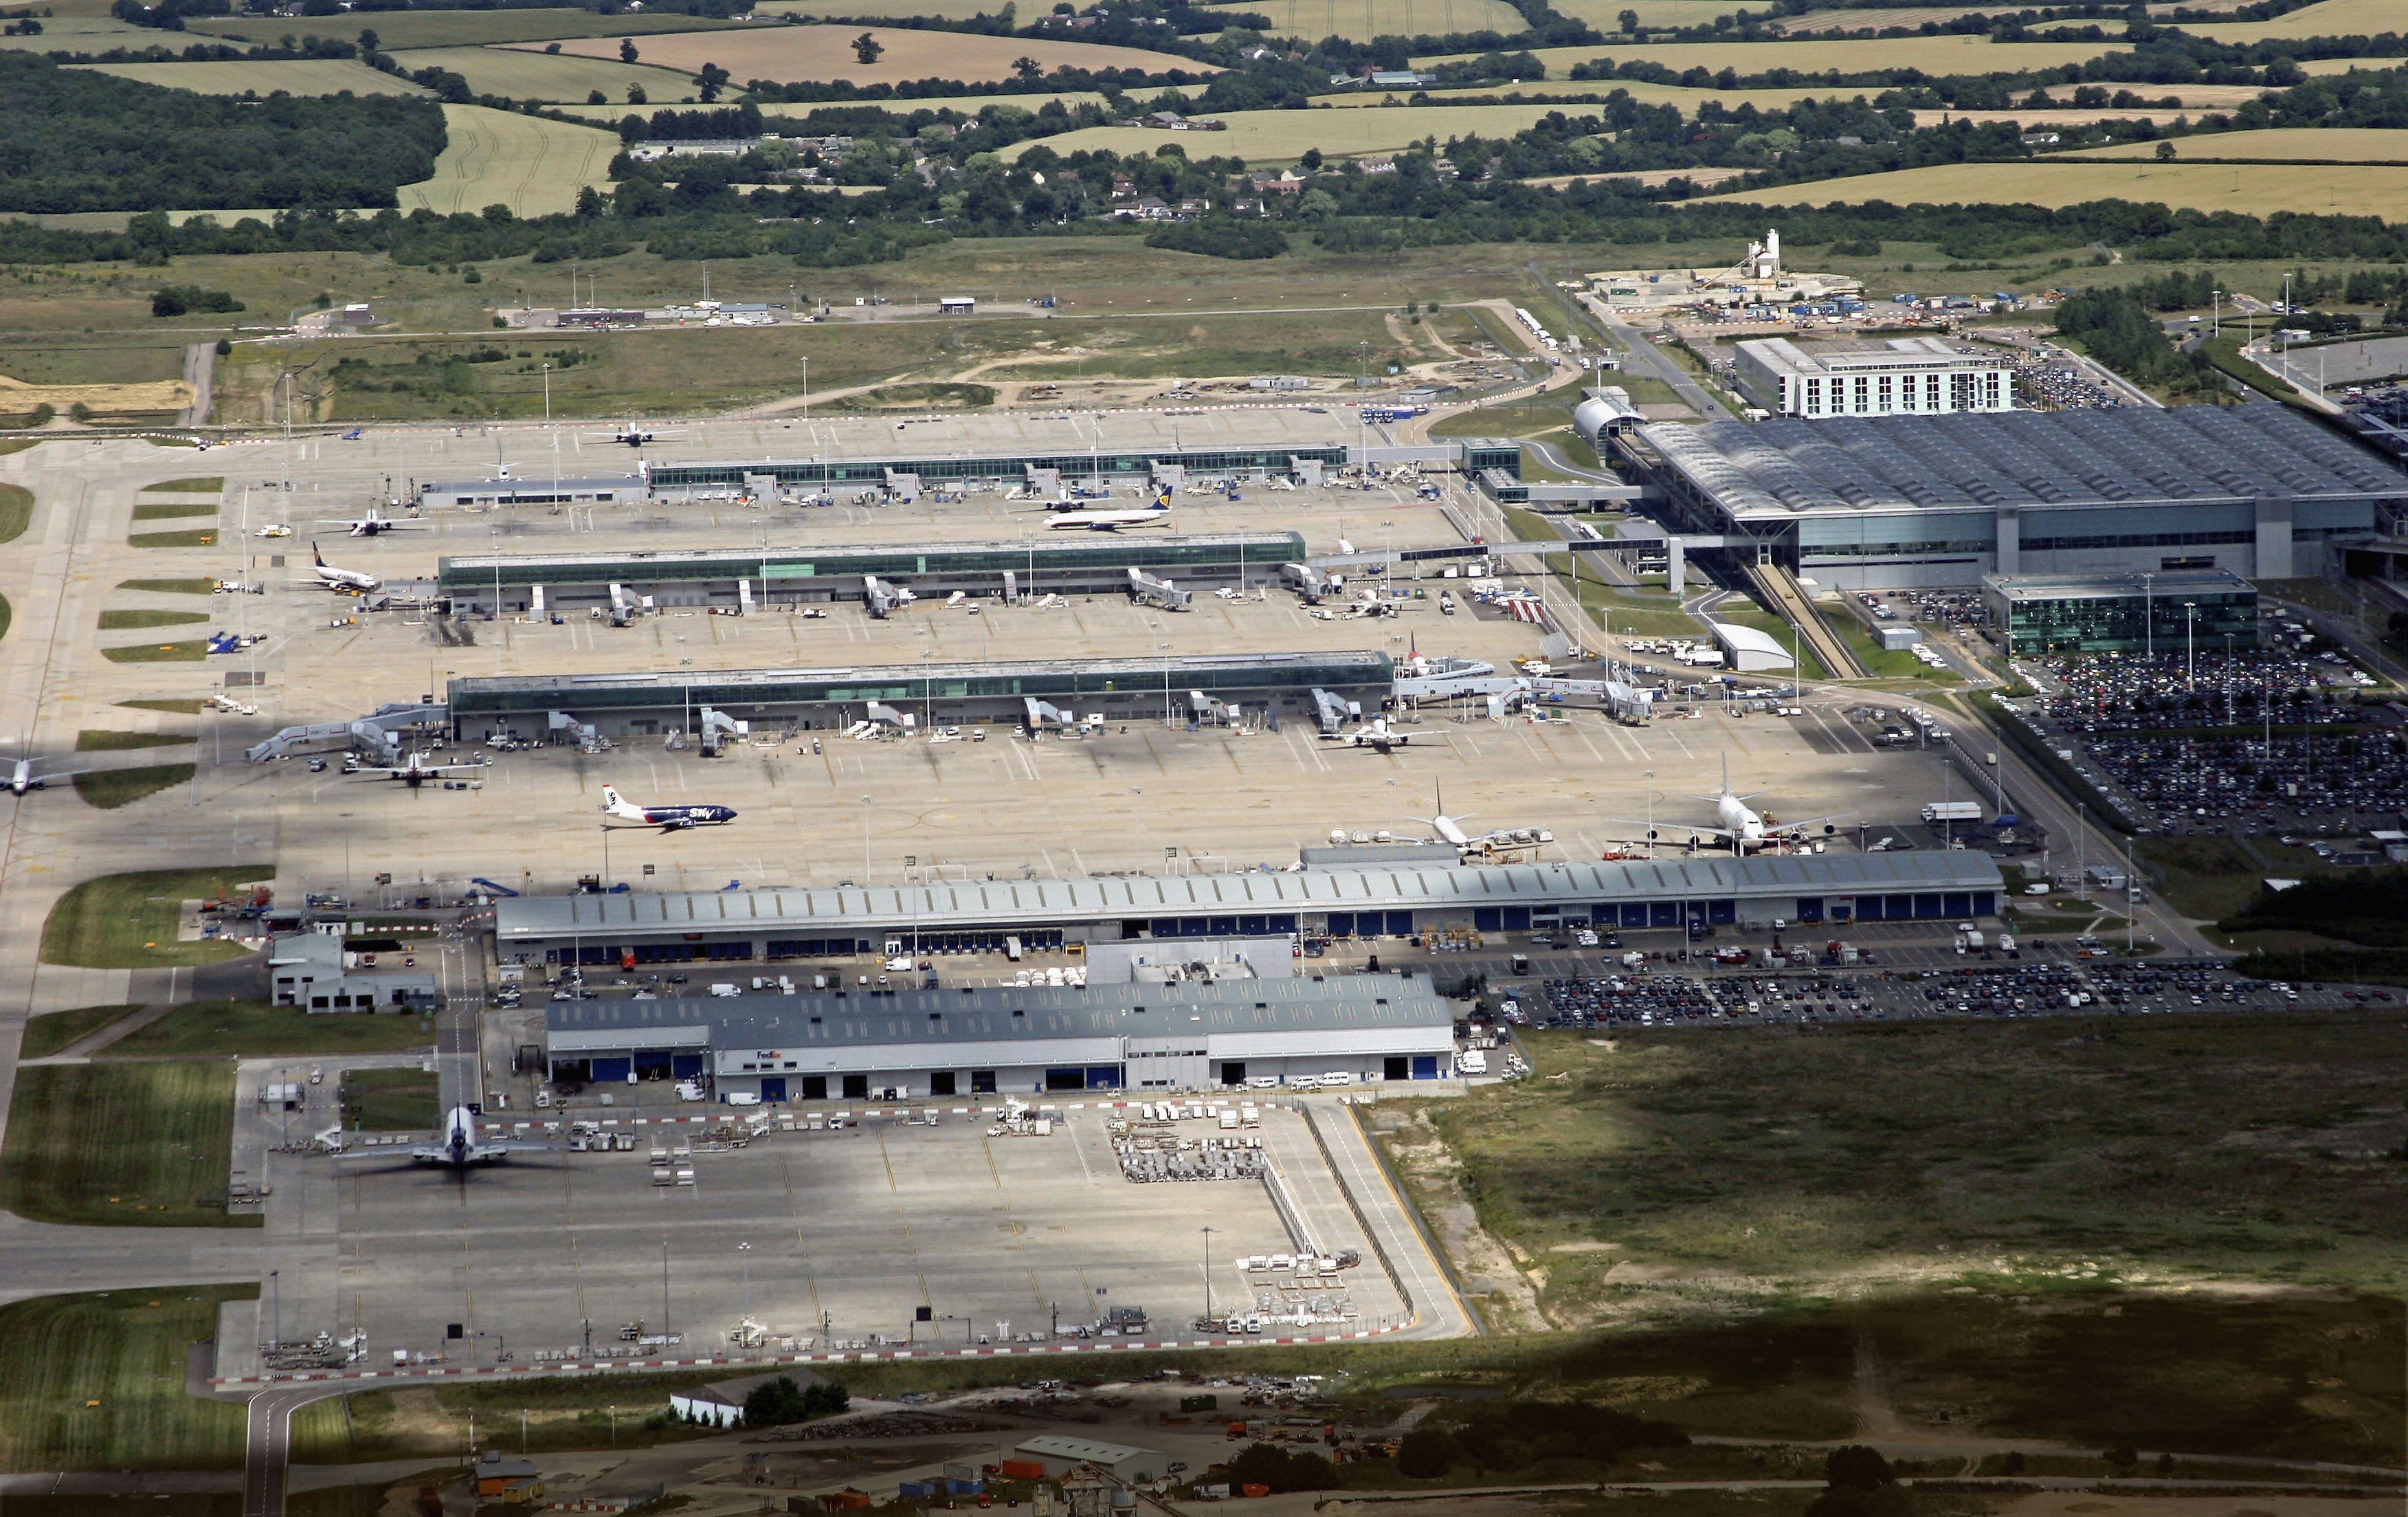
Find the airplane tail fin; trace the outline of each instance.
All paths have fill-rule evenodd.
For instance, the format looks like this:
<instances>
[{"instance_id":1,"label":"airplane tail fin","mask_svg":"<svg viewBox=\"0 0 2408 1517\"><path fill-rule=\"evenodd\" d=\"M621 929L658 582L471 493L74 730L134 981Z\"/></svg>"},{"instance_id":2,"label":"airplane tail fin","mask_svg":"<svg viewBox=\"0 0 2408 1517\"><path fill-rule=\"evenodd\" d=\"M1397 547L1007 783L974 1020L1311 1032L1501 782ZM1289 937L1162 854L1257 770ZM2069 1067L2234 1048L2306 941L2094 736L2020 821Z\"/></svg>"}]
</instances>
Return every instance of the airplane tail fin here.
<instances>
[{"instance_id":1,"label":"airplane tail fin","mask_svg":"<svg viewBox=\"0 0 2408 1517\"><path fill-rule=\"evenodd\" d=\"M611 785L606 784L602 789L605 814L623 816L640 816L640 809L627 802Z\"/></svg>"},{"instance_id":2,"label":"airplane tail fin","mask_svg":"<svg viewBox=\"0 0 2408 1517\"><path fill-rule=\"evenodd\" d=\"M317 544L312 542L313 560L317 568L323 569L327 567L322 556L322 551Z\"/></svg>"}]
</instances>

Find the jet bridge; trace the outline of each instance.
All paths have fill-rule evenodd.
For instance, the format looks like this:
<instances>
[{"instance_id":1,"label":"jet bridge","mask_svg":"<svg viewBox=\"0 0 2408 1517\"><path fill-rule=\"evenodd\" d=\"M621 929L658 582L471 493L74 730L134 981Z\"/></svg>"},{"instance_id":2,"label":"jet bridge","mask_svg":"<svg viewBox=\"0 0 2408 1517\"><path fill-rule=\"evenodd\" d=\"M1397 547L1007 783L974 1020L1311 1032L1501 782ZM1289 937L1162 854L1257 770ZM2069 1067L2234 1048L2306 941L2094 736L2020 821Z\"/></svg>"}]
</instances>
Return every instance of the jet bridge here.
<instances>
[{"instance_id":1,"label":"jet bridge","mask_svg":"<svg viewBox=\"0 0 2408 1517\"><path fill-rule=\"evenodd\" d=\"M1287 563L1281 566L1280 572L1283 583L1298 593L1308 604L1317 604L1336 588L1319 568L1308 564Z\"/></svg>"},{"instance_id":2,"label":"jet bridge","mask_svg":"<svg viewBox=\"0 0 2408 1517\"><path fill-rule=\"evenodd\" d=\"M1211 696L1200 690L1191 689L1187 694L1193 721L1208 725L1235 725L1239 719L1238 708Z\"/></svg>"},{"instance_id":3,"label":"jet bridge","mask_svg":"<svg viewBox=\"0 0 2408 1517\"><path fill-rule=\"evenodd\" d=\"M1314 687L1311 692L1320 733L1334 736L1341 731L1347 724L1363 719L1359 702L1342 699L1325 689Z\"/></svg>"},{"instance_id":4,"label":"jet bridge","mask_svg":"<svg viewBox=\"0 0 2408 1517\"><path fill-rule=\"evenodd\" d=\"M1071 731L1076 726L1076 716L1046 701L1033 697L1024 697L1027 730L1033 733L1043 731L1049 725L1059 731Z\"/></svg>"},{"instance_id":5,"label":"jet bridge","mask_svg":"<svg viewBox=\"0 0 2408 1517\"><path fill-rule=\"evenodd\" d=\"M1188 609L1194 593L1177 589L1171 582L1154 577L1131 565L1127 570L1129 594L1132 601L1171 611L1184 611Z\"/></svg>"},{"instance_id":6,"label":"jet bridge","mask_svg":"<svg viewBox=\"0 0 2408 1517\"><path fill-rule=\"evenodd\" d=\"M866 704L865 718L873 724L908 732L917 729L917 715L878 701L870 701Z\"/></svg>"},{"instance_id":7,"label":"jet bridge","mask_svg":"<svg viewBox=\"0 0 2408 1517\"><path fill-rule=\"evenodd\" d=\"M566 732L573 736L582 752L595 753L602 751L608 744L593 724L582 722L567 713L553 711L547 714L547 731L555 735Z\"/></svg>"},{"instance_id":8,"label":"jet bridge","mask_svg":"<svg viewBox=\"0 0 2408 1517\"><path fill-rule=\"evenodd\" d=\"M706 706L700 709L700 755L707 758L718 756L722 747L730 741L749 736L749 723L734 718L713 708Z\"/></svg>"},{"instance_id":9,"label":"jet bridge","mask_svg":"<svg viewBox=\"0 0 2408 1517\"><path fill-rule=\"evenodd\" d=\"M449 707L444 703L393 703L352 721L287 727L245 751L249 762L267 762L322 746L340 744L372 763L399 764L405 756L401 733L413 729L448 730L451 722Z\"/></svg>"},{"instance_id":10,"label":"jet bridge","mask_svg":"<svg viewBox=\"0 0 2408 1517\"><path fill-rule=\"evenodd\" d=\"M910 600L909 593L872 575L865 575L865 602L869 614L875 619L884 619Z\"/></svg>"},{"instance_id":11,"label":"jet bridge","mask_svg":"<svg viewBox=\"0 0 2408 1517\"><path fill-rule=\"evenodd\" d=\"M884 487L890 496L903 503L913 503L918 498L922 489L921 477L916 473L899 471L888 467L884 471Z\"/></svg>"}]
</instances>

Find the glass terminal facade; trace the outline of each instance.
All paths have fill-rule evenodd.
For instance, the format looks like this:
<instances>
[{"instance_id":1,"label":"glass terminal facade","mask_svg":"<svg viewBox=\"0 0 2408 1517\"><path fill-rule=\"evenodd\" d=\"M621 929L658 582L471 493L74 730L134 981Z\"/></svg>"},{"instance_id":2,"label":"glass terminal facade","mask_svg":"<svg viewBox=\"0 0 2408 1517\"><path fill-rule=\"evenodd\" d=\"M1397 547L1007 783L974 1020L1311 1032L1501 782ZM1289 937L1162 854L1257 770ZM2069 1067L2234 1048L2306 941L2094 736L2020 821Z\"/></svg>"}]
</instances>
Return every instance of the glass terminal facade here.
<instances>
[{"instance_id":1,"label":"glass terminal facade","mask_svg":"<svg viewBox=\"0 0 2408 1517\"><path fill-rule=\"evenodd\" d=\"M2057 578L1986 576L1982 592L1992 620L2013 654L2139 652L2153 646L2159 653L2193 648L2222 650L2229 636L2234 647L2255 646L2258 635L2258 591L2247 580L2228 572L2172 571L2161 573Z\"/></svg>"}]
</instances>

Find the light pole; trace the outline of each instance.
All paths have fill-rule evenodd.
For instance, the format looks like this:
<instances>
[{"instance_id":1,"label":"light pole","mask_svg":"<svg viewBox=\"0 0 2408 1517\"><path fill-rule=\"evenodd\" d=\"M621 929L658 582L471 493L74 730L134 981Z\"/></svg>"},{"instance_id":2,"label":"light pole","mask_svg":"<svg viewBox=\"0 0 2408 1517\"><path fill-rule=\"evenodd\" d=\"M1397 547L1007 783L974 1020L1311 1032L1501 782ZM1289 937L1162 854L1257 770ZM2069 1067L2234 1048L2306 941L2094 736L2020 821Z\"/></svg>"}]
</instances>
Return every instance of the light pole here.
<instances>
[{"instance_id":1,"label":"light pole","mask_svg":"<svg viewBox=\"0 0 2408 1517\"><path fill-rule=\"evenodd\" d=\"M2142 576L2144 591L2144 656L2153 661L2154 652L2153 574L2144 572Z\"/></svg>"},{"instance_id":2,"label":"light pole","mask_svg":"<svg viewBox=\"0 0 2408 1517\"><path fill-rule=\"evenodd\" d=\"M1213 1315L1210 1282L1211 1264L1211 1237L1215 1230L1209 1226L1201 1228L1203 1238L1203 1258L1204 1318L1209 1321Z\"/></svg>"},{"instance_id":3,"label":"light pole","mask_svg":"<svg viewBox=\"0 0 2408 1517\"><path fill-rule=\"evenodd\" d=\"M663 1293L662 1324L662 1337L665 1348L670 1336L668 1247L666 1237L662 1243Z\"/></svg>"},{"instance_id":4,"label":"light pole","mask_svg":"<svg viewBox=\"0 0 2408 1517\"><path fill-rule=\"evenodd\" d=\"M2186 614L2186 687L2195 690L2195 640L2194 633L2196 601L2184 601Z\"/></svg>"},{"instance_id":5,"label":"light pole","mask_svg":"<svg viewBox=\"0 0 2408 1517\"><path fill-rule=\"evenodd\" d=\"M743 1268L743 1326L749 1326L751 1322L750 1302L750 1255L752 1246L749 1241L739 1241L738 1250L742 1259Z\"/></svg>"},{"instance_id":6,"label":"light pole","mask_svg":"<svg viewBox=\"0 0 2408 1517\"><path fill-rule=\"evenodd\" d=\"M802 386L803 418L807 425L809 421L809 408L810 397L808 378L808 354L800 358L802 372Z\"/></svg>"},{"instance_id":7,"label":"light pole","mask_svg":"<svg viewBox=\"0 0 2408 1517\"><path fill-rule=\"evenodd\" d=\"M872 797L865 793L860 799L864 808L863 813L865 860L862 883L865 891L870 887L871 857L870 809L872 802Z\"/></svg>"},{"instance_id":8,"label":"light pole","mask_svg":"<svg viewBox=\"0 0 2408 1517\"><path fill-rule=\"evenodd\" d=\"M1653 783L1656 772L1651 770L1643 772L1643 778L1648 782L1646 793L1646 845L1648 859L1653 860L1656 835L1652 818Z\"/></svg>"}]
</instances>

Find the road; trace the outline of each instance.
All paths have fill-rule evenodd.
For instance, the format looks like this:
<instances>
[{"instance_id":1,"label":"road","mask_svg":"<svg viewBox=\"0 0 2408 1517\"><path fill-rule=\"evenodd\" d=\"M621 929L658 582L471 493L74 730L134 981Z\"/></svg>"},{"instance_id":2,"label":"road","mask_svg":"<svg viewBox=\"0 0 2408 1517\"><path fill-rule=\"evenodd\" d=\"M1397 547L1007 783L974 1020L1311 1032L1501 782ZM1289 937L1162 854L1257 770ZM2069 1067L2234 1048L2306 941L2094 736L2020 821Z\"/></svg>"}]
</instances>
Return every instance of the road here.
<instances>
[{"instance_id":1,"label":"road","mask_svg":"<svg viewBox=\"0 0 2408 1517\"><path fill-rule=\"evenodd\" d=\"M194 387L194 398L179 417L179 425L185 426L201 426L208 424L211 412L216 345L213 340L189 343L184 350L183 380Z\"/></svg>"},{"instance_id":2,"label":"road","mask_svg":"<svg viewBox=\"0 0 2408 1517\"><path fill-rule=\"evenodd\" d=\"M1597 314L1597 307L1589 305L1590 313L1607 328L1626 351L1626 367L1669 384L1689 408L1708 421L1736 420L1727 406L1697 382L1679 363L1664 354L1650 340L1620 320Z\"/></svg>"},{"instance_id":3,"label":"road","mask_svg":"<svg viewBox=\"0 0 2408 1517\"><path fill-rule=\"evenodd\" d=\"M290 1433L292 1413L309 1403L343 1394L350 1386L310 1386L270 1389L253 1394L249 1400L244 1480L243 1517L283 1517L290 1462Z\"/></svg>"}]
</instances>

